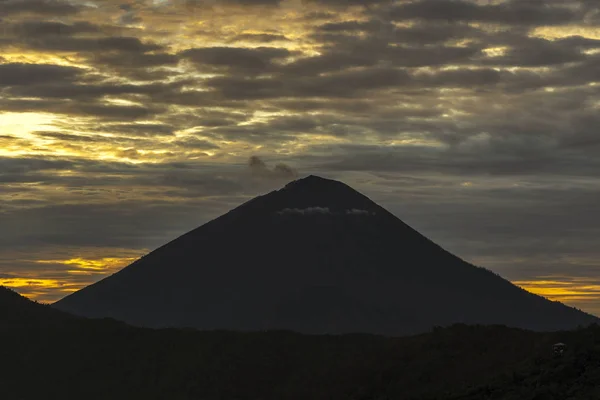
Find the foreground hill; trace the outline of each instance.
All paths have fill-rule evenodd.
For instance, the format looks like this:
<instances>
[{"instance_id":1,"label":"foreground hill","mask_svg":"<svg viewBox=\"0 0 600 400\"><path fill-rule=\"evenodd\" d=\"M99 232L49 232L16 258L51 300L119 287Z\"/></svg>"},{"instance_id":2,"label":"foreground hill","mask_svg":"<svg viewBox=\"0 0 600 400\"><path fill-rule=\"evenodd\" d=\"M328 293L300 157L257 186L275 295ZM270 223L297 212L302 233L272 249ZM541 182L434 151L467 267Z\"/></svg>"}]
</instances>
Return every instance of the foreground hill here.
<instances>
[{"instance_id":1,"label":"foreground hill","mask_svg":"<svg viewBox=\"0 0 600 400\"><path fill-rule=\"evenodd\" d=\"M329 335L313 336L281 331L251 332L206 331L171 329L157 330L131 327L112 320L91 320L56 314L50 318L60 323L44 324L35 322L36 318L47 319L39 314L28 321L18 320L0 330L0 398L26 400L32 399L149 400L157 399L286 400L324 399L389 400L457 400L598 399L600 370L600 327L594 326L572 332L538 333L499 326L474 326L458 325L415 336L393 338L371 335ZM558 341L566 342L568 348L563 358L554 358L551 345ZM0 325L5 321L7 307L0 307Z\"/></svg>"},{"instance_id":2,"label":"foreground hill","mask_svg":"<svg viewBox=\"0 0 600 400\"><path fill-rule=\"evenodd\" d=\"M52 308L48 305L39 304L31 301L4 286L0 286L0 331L15 327L21 328L28 327L46 327L52 325L61 325L66 321L75 319L75 317ZM0 346L5 344L0 342Z\"/></svg>"},{"instance_id":3,"label":"foreground hill","mask_svg":"<svg viewBox=\"0 0 600 400\"><path fill-rule=\"evenodd\" d=\"M113 275L66 297L53 306L58 309L86 317L110 317L143 327L186 327L251 331L270 329L285 329L305 333L344 333L359 332L394 335L424 332L437 325L444 326L455 323L480 324L497 324L542 331L569 329L597 321L595 317L527 292L487 270L470 265L436 245L381 207L341 182L310 176L289 184L282 189L256 198L154 251Z\"/></svg>"}]
</instances>

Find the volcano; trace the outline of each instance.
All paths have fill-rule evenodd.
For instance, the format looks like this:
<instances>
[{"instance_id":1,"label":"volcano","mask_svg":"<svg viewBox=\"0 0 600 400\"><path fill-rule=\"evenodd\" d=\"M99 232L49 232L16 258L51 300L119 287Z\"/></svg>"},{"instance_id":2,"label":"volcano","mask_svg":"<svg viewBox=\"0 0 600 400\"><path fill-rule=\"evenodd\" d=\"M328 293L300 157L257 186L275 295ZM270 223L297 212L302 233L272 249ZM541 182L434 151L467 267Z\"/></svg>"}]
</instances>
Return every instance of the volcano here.
<instances>
[{"instance_id":1,"label":"volcano","mask_svg":"<svg viewBox=\"0 0 600 400\"><path fill-rule=\"evenodd\" d=\"M449 253L358 192L338 181L310 176L291 182L281 189L253 199L148 254L113 275L68 296L53 305L57 309L85 317L111 317L134 325L148 327L190 327L206 330L220 329L250 331L267 330L290 330L310 334L359 332L389 335L412 334L455 323L478 324L497 324L542 331L569 329L599 321L594 316L525 291L486 269L474 266Z\"/></svg>"}]
</instances>

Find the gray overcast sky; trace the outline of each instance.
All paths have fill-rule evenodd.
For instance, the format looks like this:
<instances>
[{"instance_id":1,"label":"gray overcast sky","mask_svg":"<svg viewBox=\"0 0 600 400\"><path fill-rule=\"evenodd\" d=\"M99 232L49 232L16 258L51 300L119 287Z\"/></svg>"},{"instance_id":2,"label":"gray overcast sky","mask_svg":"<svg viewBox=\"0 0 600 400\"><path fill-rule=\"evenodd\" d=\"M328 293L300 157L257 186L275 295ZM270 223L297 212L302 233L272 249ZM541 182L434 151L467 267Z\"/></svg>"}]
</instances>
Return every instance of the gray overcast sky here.
<instances>
[{"instance_id":1,"label":"gray overcast sky","mask_svg":"<svg viewBox=\"0 0 600 400\"><path fill-rule=\"evenodd\" d=\"M365 2L354 0L100 0L92 1L0 0L0 282L41 301L53 301L124 266L135 258L251 198L309 173L344 180L450 251L534 291L600 315L600 214L597 200L600 194L600 8L596 0L386 0Z\"/></svg>"}]
</instances>

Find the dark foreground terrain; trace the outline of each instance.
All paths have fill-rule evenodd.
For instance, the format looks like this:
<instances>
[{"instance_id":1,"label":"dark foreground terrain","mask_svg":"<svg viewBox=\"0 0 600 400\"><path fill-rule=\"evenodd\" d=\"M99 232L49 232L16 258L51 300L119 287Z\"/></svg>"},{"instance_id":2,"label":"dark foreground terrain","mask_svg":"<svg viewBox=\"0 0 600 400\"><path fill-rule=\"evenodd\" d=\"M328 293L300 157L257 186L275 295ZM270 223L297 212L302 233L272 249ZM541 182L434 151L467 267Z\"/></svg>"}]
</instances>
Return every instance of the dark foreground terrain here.
<instances>
[{"instance_id":1,"label":"dark foreground terrain","mask_svg":"<svg viewBox=\"0 0 600 400\"><path fill-rule=\"evenodd\" d=\"M499 326L476 326L456 325L416 336L393 338L371 335L304 335L281 331L247 333L220 331L203 332L181 329L156 330L131 327L113 320L90 320L72 317L49 307L31 302L0 286L0 398L13 400L26 399L229 399L371 399L444 399L463 400L498 399L541 400L600 399L600 327L596 325L570 332L538 333ZM562 358L553 357L552 344L559 340L569 345Z\"/></svg>"}]
</instances>

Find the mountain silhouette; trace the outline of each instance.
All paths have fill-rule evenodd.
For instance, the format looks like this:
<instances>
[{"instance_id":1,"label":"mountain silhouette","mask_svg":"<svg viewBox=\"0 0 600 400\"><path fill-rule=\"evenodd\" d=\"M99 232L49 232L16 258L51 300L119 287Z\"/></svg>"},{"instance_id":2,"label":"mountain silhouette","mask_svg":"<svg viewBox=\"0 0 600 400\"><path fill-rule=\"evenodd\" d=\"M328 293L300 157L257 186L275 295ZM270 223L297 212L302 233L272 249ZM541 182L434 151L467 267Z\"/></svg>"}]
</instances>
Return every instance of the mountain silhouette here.
<instances>
[{"instance_id":1,"label":"mountain silhouette","mask_svg":"<svg viewBox=\"0 0 600 400\"><path fill-rule=\"evenodd\" d=\"M47 305L37 303L32 301L10 289L0 285L0 330L18 328L39 326L37 327L47 327L50 325L59 325L68 320L76 319L72 315L66 314Z\"/></svg>"},{"instance_id":2,"label":"mountain silhouette","mask_svg":"<svg viewBox=\"0 0 600 400\"><path fill-rule=\"evenodd\" d=\"M455 323L478 324L496 324L541 331L562 330L597 322L596 317L527 292L486 269L474 266L449 253L411 228L385 209L343 183L313 176L291 182L281 189L253 199L146 255L120 271L53 304L59 310L87 317L111 317L137 326L154 327L192 327L201 329L256 330L284 329L305 333L345 333L358 332L397 335L421 332Z\"/></svg>"}]
</instances>

